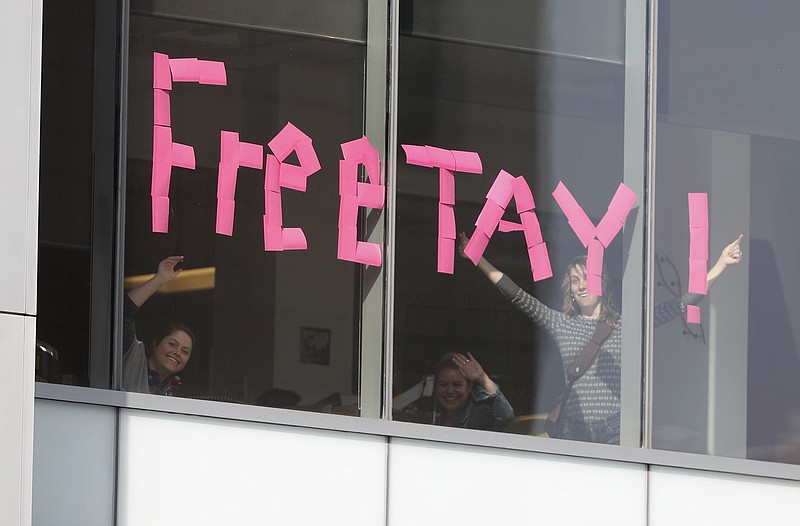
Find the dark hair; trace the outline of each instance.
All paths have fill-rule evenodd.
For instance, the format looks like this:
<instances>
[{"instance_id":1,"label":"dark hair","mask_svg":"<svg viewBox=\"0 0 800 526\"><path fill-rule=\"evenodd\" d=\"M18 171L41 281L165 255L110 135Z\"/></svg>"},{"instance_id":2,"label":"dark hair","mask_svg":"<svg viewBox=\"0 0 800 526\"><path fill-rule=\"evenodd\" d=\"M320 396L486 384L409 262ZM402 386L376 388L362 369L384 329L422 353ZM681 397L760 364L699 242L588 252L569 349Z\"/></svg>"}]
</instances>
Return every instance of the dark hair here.
<instances>
[{"instance_id":1,"label":"dark hair","mask_svg":"<svg viewBox=\"0 0 800 526\"><path fill-rule=\"evenodd\" d=\"M192 330L188 327L182 324L174 323L162 328L160 332L157 333L154 342L154 348L164 340L169 335L177 331L181 331L185 333L190 337L192 345L192 352L194 352L196 347L196 338Z\"/></svg>"},{"instance_id":2,"label":"dark hair","mask_svg":"<svg viewBox=\"0 0 800 526\"><path fill-rule=\"evenodd\" d=\"M458 365L453 361L453 357L457 354L454 352L446 352L440 359L435 368L435 374L434 381L437 381L439 375L443 370L448 369L453 369L458 371L459 369ZM471 382L471 381L465 378L466 382Z\"/></svg>"},{"instance_id":3,"label":"dark hair","mask_svg":"<svg viewBox=\"0 0 800 526\"><path fill-rule=\"evenodd\" d=\"M601 308L599 319L605 322L612 327L616 327L620 318L620 314L618 309L615 304L610 284L610 279L605 265L603 265L601 280L602 294ZM566 269L562 283L563 302L562 312L570 316L577 316L581 314L571 294L570 270L577 267L585 276L586 272L586 256L578 256L572 260Z\"/></svg>"}]
</instances>

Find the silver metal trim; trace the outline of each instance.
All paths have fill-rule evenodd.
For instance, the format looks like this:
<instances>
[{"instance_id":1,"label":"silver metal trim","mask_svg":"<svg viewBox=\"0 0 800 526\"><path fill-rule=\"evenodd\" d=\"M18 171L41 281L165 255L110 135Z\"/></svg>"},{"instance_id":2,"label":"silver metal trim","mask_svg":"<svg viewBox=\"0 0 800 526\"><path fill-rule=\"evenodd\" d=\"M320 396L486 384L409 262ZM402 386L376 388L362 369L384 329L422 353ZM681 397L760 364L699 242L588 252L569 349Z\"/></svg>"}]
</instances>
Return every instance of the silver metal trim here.
<instances>
[{"instance_id":1,"label":"silver metal trim","mask_svg":"<svg viewBox=\"0 0 800 526\"><path fill-rule=\"evenodd\" d=\"M602 64L624 67L625 63L621 61L608 59L602 59L590 56L573 54L533 48L488 42L484 42L460 38L435 35L414 32L409 35L415 38L432 41L472 46L476 47L521 53L526 54L537 55Z\"/></svg>"},{"instance_id":2,"label":"silver metal trim","mask_svg":"<svg viewBox=\"0 0 800 526\"><path fill-rule=\"evenodd\" d=\"M205 24L212 24L216 26L260 32L270 33L316 39L332 42L362 45L368 43L361 39L340 37L304 31L267 27L258 25L216 20L210 20L205 18L171 14L156 14L149 12L131 10L131 14L136 16L147 17L192 23Z\"/></svg>"},{"instance_id":3,"label":"silver metal trim","mask_svg":"<svg viewBox=\"0 0 800 526\"><path fill-rule=\"evenodd\" d=\"M36 383L36 398L117 407L121 409L131 409L190 415L230 420L326 430L463 445L489 447L519 451L559 455L580 458L604 460L788 480L800 481L800 466L752 460L709 456L698 454L559 440L529 436L454 428L367 418L317 413L170 397L51 384Z\"/></svg>"},{"instance_id":4,"label":"silver metal trim","mask_svg":"<svg viewBox=\"0 0 800 526\"><path fill-rule=\"evenodd\" d=\"M397 172L397 108L399 21L399 2L395 0L390 2L389 41L388 97L387 136L388 134L387 157L385 161L387 177L387 191L386 254L384 269L386 276L385 298L386 316L384 323L384 355L385 373L383 418L391 419L392 409L394 321L395 251L397 187L394 183Z\"/></svg>"},{"instance_id":5,"label":"silver metal trim","mask_svg":"<svg viewBox=\"0 0 800 526\"><path fill-rule=\"evenodd\" d=\"M644 303L645 313L643 327L644 360L643 367L644 380L643 399L643 447L652 448L653 354L653 326L654 288L651 284L655 282L654 267L652 263L655 256L655 232L653 219L655 210L655 180L657 96L657 46L658 0L650 0L648 54L647 102L646 155L645 194L644 206L645 228Z\"/></svg>"},{"instance_id":6,"label":"silver metal trim","mask_svg":"<svg viewBox=\"0 0 800 526\"><path fill-rule=\"evenodd\" d=\"M386 336L383 327L386 305L385 296L387 255L381 268L365 268L361 273L362 285L360 330L359 383L358 387L361 416L377 418L383 414L386 382L383 375L385 340ZM388 180L386 103L387 99L388 7L385 1L369 0L367 7L367 34L365 78L364 125L366 135L378 150L383 163L383 184ZM368 241L387 247L385 235L388 211L385 205L383 210L374 210L368 214L364 214L362 220L376 225L368 235ZM366 281L368 288L362 287Z\"/></svg>"}]
</instances>

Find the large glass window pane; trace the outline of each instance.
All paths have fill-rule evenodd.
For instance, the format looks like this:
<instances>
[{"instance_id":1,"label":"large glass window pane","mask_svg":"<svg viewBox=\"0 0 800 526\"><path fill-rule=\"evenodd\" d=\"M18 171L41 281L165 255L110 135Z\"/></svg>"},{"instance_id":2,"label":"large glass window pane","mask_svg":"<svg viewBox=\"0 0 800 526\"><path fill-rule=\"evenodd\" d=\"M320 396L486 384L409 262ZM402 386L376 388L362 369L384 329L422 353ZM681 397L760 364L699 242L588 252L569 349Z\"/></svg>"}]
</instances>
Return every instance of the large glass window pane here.
<instances>
[{"instance_id":1,"label":"large glass window pane","mask_svg":"<svg viewBox=\"0 0 800 526\"><path fill-rule=\"evenodd\" d=\"M559 438L618 443L625 364L636 378L631 383L635 401L628 406L635 427L638 420L638 358L622 361L624 334L636 335L641 297L640 267L629 259L635 223L641 220L640 197L607 209L623 180L638 194L643 171L626 172L626 126L631 112L625 89L629 67L625 47L628 21L624 1L596 2L403 2L400 11L398 133L399 145L433 146L446 150L478 153L483 165L475 171L456 153L454 201L446 191L451 171L439 172L454 157L448 152L398 148L393 366L394 415L397 419L526 434L544 434L543 420L565 389L565 367L583 352L601 317L614 327L589 370L574 384L557 431ZM487 234L492 237L483 255L506 276L496 287L470 261L458 256L453 232L464 232L473 241ZM589 288L599 294L586 297L586 262L573 267L573 258L588 255L584 243L598 249L590 261L592 268L602 253L608 280L600 285L600 266L590 269ZM574 217L570 224L552 193L561 186L574 196L578 206L564 205ZM594 235L594 226L610 215L615 223L603 245ZM634 282L634 301L621 305L625 275ZM525 231L498 232L498 218L524 225ZM513 187L492 186L505 172L517 178ZM526 188L532 191L536 209L523 205ZM636 339L628 351L639 357L641 341ZM577 271L576 284L570 288L569 271ZM618 314L625 312L625 334ZM634 133L643 138L641 121ZM588 216L581 229L581 210Z\"/></svg>"},{"instance_id":2,"label":"large glass window pane","mask_svg":"<svg viewBox=\"0 0 800 526\"><path fill-rule=\"evenodd\" d=\"M60 2L46 2L43 10L41 135L39 201L39 246L36 381L108 388L111 374L111 311L108 307L113 283L111 239L113 235L113 200L116 136L115 132L116 62L116 6L112 3L96 3L92 0L66 5ZM102 298L102 308L97 303L97 298Z\"/></svg>"},{"instance_id":3,"label":"large glass window pane","mask_svg":"<svg viewBox=\"0 0 800 526\"><path fill-rule=\"evenodd\" d=\"M177 2L164 7L134 0L130 23L125 234L125 287L129 297L146 298L136 317L136 338L143 346L128 338L121 387L131 390L165 392L179 396L325 411L357 413L361 265L337 259L340 144L362 137L364 116L365 2L349 2L334 9L325 2ZM152 290L135 288L150 279L164 257L181 255L183 272L150 297L161 281L151 282ZM162 348L161 329L173 322L183 323L194 332L194 341L184 332L167 331L187 353ZM273 168L256 167L267 155L282 152L281 188L266 181ZM311 165L314 152L322 169L288 187L291 165ZM271 142L289 123L297 129L284 149ZM180 145L193 147L194 167L180 167ZM286 232L301 227L308 247ZM240 143L225 141L220 132L237 132ZM166 162L174 163L168 183L160 171ZM160 276L173 278L174 262L168 261ZM172 133L164 151L159 137ZM217 79L223 63L226 80Z\"/></svg>"},{"instance_id":4,"label":"large glass window pane","mask_svg":"<svg viewBox=\"0 0 800 526\"><path fill-rule=\"evenodd\" d=\"M797 87L800 83L800 40L796 27L800 5L790 2L697 2L672 0L658 3L658 97L655 248L657 252L655 303L671 302L679 319L662 324L657 316L653 342L653 447L734 457L799 462L800 388L796 379L800 371L800 301L795 269L800 255L795 227L800 219L795 201L800 193L800 106L797 102ZM699 286L715 280L707 297L686 298L700 303L695 323L688 322L679 301L694 279ZM688 192L708 195L708 243L701 226L690 224ZM741 243L729 245L742 234Z\"/></svg>"}]
</instances>

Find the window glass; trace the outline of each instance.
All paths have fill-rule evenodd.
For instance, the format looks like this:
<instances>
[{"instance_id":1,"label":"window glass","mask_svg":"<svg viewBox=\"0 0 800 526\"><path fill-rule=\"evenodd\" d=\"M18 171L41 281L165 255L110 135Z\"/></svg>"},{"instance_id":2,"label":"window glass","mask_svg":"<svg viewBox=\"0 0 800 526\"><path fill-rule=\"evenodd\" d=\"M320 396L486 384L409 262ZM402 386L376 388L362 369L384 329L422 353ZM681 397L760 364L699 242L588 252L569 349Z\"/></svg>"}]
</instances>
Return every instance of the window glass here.
<instances>
[{"instance_id":1,"label":"window glass","mask_svg":"<svg viewBox=\"0 0 800 526\"><path fill-rule=\"evenodd\" d=\"M583 352L601 317L614 327L589 370L574 383L555 433L556 437L614 443L619 440L623 341L621 292L631 238L623 235L637 219L640 201L635 192L608 208L623 179L626 111L625 5L622 1L517 3L403 2L400 9L398 128L398 150L394 308L393 372L394 414L395 419L526 434L543 434L543 419L558 401L565 386L565 367ZM488 236L484 257L506 276L496 287L497 274L483 275L486 268L458 255L459 231L470 238L466 252L477 261ZM587 246L592 246L588 287L597 294L587 295L586 262L578 265L575 285L562 289L574 258L587 255ZM626 323L636 324L637 307L625 305ZM601 244L593 228L608 216L605 226ZM605 265L607 280L601 284L600 256ZM519 225L508 233L500 219ZM469 164L476 157L459 151L479 154L480 167Z\"/></svg>"},{"instance_id":2,"label":"window glass","mask_svg":"<svg viewBox=\"0 0 800 526\"><path fill-rule=\"evenodd\" d=\"M658 309L653 339L653 447L664 449L796 463L800 461L800 387L796 379L800 371L800 292L795 272L800 255L795 228L800 218L795 200L800 193L800 107L797 103L797 87L800 82L799 42L795 22L800 15L800 5L791 2L733 3L718 1L700 3L685 1L659 2L658 37L655 249L657 249L655 303L674 307L666 319L660 321ZM696 215L692 216L691 199L700 199ZM686 307L687 300L700 308L696 311ZM683 296L693 289L700 294Z\"/></svg>"},{"instance_id":3,"label":"window glass","mask_svg":"<svg viewBox=\"0 0 800 526\"><path fill-rule=\"evenodd\" d=\"M135 317L136 336L124 333L122 389L262 405L357 414L361 265L337 259L340 144L362 137L365 50L365 6L359 1L333 9L324 2L176 2L165 8L134 0L130 23L124 264L126 304L142 304ZM179 322L192 331L176 330L172 325Z\"/></svg>"},{"instance_id":4,"label":"window glass","mask_svg":"<svg viewBox=\"0 0 800 526\"><path fill-rule=\"evenodd\" d=\"M94 168L93 156L94 62L94 31L95 17L94 2L83 1L78 7L57 2L45 2L43 16L39 223L39 247L36 376L38 381L90 386L90 292L92 285L92 224ZM96 378L94 385L108 387L108 370L104 379Z\"/></svg>"}]
</instances>

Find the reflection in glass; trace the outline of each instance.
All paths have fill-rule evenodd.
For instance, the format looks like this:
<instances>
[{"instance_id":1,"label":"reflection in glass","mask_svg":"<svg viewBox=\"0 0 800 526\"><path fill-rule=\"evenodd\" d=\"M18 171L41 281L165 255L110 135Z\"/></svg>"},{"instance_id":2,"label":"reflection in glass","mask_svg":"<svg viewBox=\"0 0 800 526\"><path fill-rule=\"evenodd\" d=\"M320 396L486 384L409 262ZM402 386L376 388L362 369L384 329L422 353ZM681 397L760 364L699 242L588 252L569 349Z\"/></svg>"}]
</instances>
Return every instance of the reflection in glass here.
<instances>
[{"instance_id":1,"label":"reflection in glass","mask_svg":"<svg viewBox=\"0 0 800 526\"><path fill-rule=\"evenodd\" d=\"M800 14L800 4L776 3L734 6L724 1L696 2L675 1L659 3L655 231L655 246L661 261L671 261L679 278L666 277L655 291L656 303L669 299L671 282L686 283L689 265L689 229L686 212L688 191L709 194L710 264L741 233L742 262L722 276L701 306L701 324L689 327L676 320L656 328L653 337L653 446L662 449L794 463L799 463L800 365L800 307L796 265L799 255L794 225L800 220L796 203L800 190L800 107L797 103L797 86L800 82L797 57L800 47L795 22Z\"/></svg>"},{"instance_id":2,"label":"reflection in glass","mask_svg":"<svg viewBox=\"0 0 800 526\"><path fill-rule=\"evenodd\" d=\"M484 256L543 304L561 310L563 272L575 256L587 254L550 193L563 181L595 224L603 217L623 174L624 58L624 5L619 2L603 2L555 8L555 3L497 3L480 8L427 2L401 3L398 88L398 143L478 153L482 161L482 174L455 171L455 230L471 236L491 185L500 170L523 177L535 199L537 217L555 277L534 282L524 232L495 232ZM433 376L438 359L447 352L471 353L501 389L517 416L507 431L540 435L542 419L556 403L565 383L564 365L557 342L544 327L533 324L485 280L469 260L455 256L453 275L437 272L439 208L441 201L438 170L408 163L404 153L398 148L396 215L393 366L394 418L429 423L436 418ZM605 251L610 295L619 298L623 261L621 234ZM600 364L615 360L616 387L604 387L608 397L604 417L619 410L619 358L600 353ZM519 224L520 218L510 205L502 218ZM569 402L575 409L580 395Z\"/></svg>"},{"instance_id":3,"label":"reflection in glass","mask_svg":"<svg viewBox=\"0 0 800 526\"><path fill-rule=\"evenodd\" d=\"M94 44L93 36L95 21L94 2L81 2L78 6L49 1L44 7L43 14L41 121L37 322L36 381L90 386L90 328L92 273L92 206L93 186L96 180L93 174ZM108 387L106 378L95 378L94 387Z\"/></svg>"},{"instance_id":4,"label":"reflection in glass","mask_svg":"<svg viewBox=\"0 0 800 526\"><path fill-rule=\"evenodd\" d=\"M365 46L363 4L325 19L308 12L281 18L281 28L263 19L281 4L244 1L224 4L224 9L193 3L165 6L171 13L153 12L150 2L132 2L129 63L125 243L126 291L130 291L151 277L164 257L181 255L183 272L148 299L136 316L137 337L151 354L161 326L181 322L197 335L190 359L174 377L170 390L173 395L244 403L357 413L357 363L359 352L360 276L358 264L337 260L338 176L341 143L362 137ZM239 142L262 146L264 154L273 153L267 145L290 122L311 138L322 169L308 178L306 192L281 189L282 226L303 228L308 250L265 251L265 170L241 165L235 178L232 235L216 234L221 131L238 132ZM168 96L172 142L193 147L195 168L172 167L168 185L168 233L154 232L151 204L154 136L154 54L224 63L226 84L182 82L174 74ZM324 358L308 359L308 327L328 336ZM298 164L295 152L285 162Z\"/></svg>"}]
</instances>

